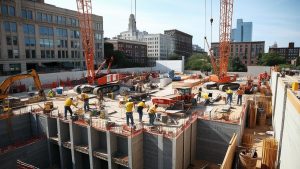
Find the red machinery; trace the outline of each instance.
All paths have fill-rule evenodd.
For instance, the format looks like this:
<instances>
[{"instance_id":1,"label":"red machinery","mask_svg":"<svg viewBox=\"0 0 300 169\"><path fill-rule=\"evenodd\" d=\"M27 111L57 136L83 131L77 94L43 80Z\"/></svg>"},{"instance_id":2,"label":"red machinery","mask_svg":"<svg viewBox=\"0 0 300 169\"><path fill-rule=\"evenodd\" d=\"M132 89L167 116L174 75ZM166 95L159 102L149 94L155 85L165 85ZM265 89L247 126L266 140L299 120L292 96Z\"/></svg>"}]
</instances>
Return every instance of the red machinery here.
<instances>
[{"instance_id":1,"label":"red machinery","mask_svg":"<svg viewBox=\"0 0 300 169\"><path fill-rule=\"evenodd\" d=\"M265 73L260 73L258 76L258 86L261 86L261 84L269 80L270 78L270 74L269 76L267 72L263 72Z\"/></svg>"},{"instance_id":2,"label":"red machinery","mask_svg":"<svg viewBox=\"0 0 300 169\"><path fill-rule=\"evenodd\" d=\"M219 36L219 40L220 44L219 49L219 56L220 56L217 60L214 56L212 49L209 50L211 61L213 68L214 74L209 77L210 81L215 83L211 83L205 86L208 88L215 87L217 87L221 90L225 90L229 87L232 89L237 89L240 85L236 83L231 83L236 81L236 75L229 75L227 74L230 51L230 38L232 22L233 8L233 0L220 0L220 15ZM206 43L209 49L209 45L205 36Z\"/></svg>"},{"instance_id":3,"label":"red machinery","mask_svg":"<svg viewBox=\"0 0 300 169\"><path fill-rule=\"evenodd\" d=\"M78 15L80 26L80 31L82 39L82 43L84 51L86 67L87 69L87 77L89 84L94 84L95 75L94 66L94 36L92 18L92 5L91 0L76 0L77 2Z\"/></svg>"},{"instance_id":4,"label":"red machinery","mask_svg":"<svg viewBox=\"0 0 300 169\"><path fill-rule=\"evenodd\" d=\"M169 95L165 97L153 97L152 100L153 103L159 105L157 106L166 107L170 107L174 105L178 102L180 101L184 101L184 103L193 103L193 101L195 94L192 93L190 87L182 87L180 88L176 88L175 93L174 95Z\"/></svg>"}]
</instances>

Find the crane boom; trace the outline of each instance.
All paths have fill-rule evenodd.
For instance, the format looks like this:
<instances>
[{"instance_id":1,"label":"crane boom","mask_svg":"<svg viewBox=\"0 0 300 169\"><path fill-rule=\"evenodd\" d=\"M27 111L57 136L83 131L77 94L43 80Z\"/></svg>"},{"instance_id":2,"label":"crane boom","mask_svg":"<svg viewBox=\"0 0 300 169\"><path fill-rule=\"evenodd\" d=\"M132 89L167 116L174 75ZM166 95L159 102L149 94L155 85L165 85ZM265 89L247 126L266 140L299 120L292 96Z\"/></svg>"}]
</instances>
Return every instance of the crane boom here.
<instances>
[{"instance_id":1,"label":"crane boom","mask_svg":"<svg viewBox=\"0 0 300 169\"><path fill-rule=\"evenodd\" d=\"M94 36L92 18L92 5L91 0L75 0L77 1L77 5L80 30L81 35L82 39L82 43L84 51L86 67L87 69L87 76L89 84L94 84L95 73L94 66Z\"/></svg>"},{"instance_id":2,"label":"crane boom","mask_svg":"<svg viewBox=\"0 0 300 169\"><path fill-rule=\"evenodd\" d=\"M229 58L230 52L230 38L232 22L233 8L233 0L220 0L220 18L219 37L220 46L219 48L220 64L220 68L219 75L222 79L222 77L227 75Z\"/></svg>"},{"instance_id":3,"label":"crane boom","mask_svg":"<svg viewBox=\"0 0 300 169\"><path fill-rule=\"evenodd\" d=\"M215 74L219 74L219 72L216 62L213 51L212 50L210 47L206 37L204 38L209 51L211 63L213 68L213 70Z\"/></svg>"}]
</instances>

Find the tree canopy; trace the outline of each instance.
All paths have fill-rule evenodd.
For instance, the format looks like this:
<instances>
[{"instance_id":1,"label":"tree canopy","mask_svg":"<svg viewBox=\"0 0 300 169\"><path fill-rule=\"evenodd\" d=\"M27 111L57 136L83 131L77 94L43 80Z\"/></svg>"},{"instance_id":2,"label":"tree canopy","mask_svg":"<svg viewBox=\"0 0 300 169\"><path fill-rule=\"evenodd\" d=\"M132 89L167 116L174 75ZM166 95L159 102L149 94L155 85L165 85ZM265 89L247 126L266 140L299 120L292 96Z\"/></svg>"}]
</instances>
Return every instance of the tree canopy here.
<instances>
[{"instance_id":1,"label":"tree canopy","mask_svg":"<svg viewBox=\"0 0 300 169\"><path fill-rule=\"evenodd\" d=\"M273 66L283 64L285 64L285 58L276 53L267 53L260 55L258 59L258 63L259 65L268 66Z\"/></svg>"},{"instance_id":2,"label":"tree canopy","mask_svg":"<svg viewBox=\"0 0 300 169\"><path fill-rule=\"evenodd\" d=\"M230 57L229 61L228 70L230 72L247 72L247 66L243 64L239 57Z\"/></svg>"},{"instance_id":3,"label":"tree canopy","mask_svg":"<svg viewBox=\"0 0 300 169\"><path fill-rule=\"evenodd\" d=\"M208 55L204 54L202 54L196 53L198 54L193 54L192 56L188 58L185 69L192 70L198 70L207 71L211 71L212 67L211 66L210 60Z\"/></svg>"}]
</instances>

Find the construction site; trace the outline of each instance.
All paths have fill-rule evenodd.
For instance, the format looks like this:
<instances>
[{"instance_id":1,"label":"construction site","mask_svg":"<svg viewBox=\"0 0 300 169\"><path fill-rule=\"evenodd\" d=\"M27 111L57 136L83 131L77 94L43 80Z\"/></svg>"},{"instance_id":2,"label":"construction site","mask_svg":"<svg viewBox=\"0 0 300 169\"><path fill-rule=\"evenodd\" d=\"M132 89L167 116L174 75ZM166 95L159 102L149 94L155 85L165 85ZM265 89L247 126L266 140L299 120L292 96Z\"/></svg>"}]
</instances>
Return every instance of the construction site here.
<instances>
[{"instance_id":1,"label":"construction site","mask_svg":"<svg viewBox=\"0 0 300 169\"><path fill-rule=\"evenodd\" d=\"M208 50L213 72L189 71L184 70L185 59L156 61L156 67L111 69L113 57L106 59L95 71L94 60L94 39L92 28L91 0L77 0L78 14L87 70L83 71L40 74L33 69L20 74L0 77L0 164L0 169L97 169L229 169L273 169L277 168L288 169L300 169L299 157L300 127L300 74L280 70L278 66L248 66L248 72L228 72L229 49L233 6L233 0L220 0L220 44L219 57L215 57L213 50ZM210 49L206 36L205 38L208 49Z\"/></svg>"}]
</instances>

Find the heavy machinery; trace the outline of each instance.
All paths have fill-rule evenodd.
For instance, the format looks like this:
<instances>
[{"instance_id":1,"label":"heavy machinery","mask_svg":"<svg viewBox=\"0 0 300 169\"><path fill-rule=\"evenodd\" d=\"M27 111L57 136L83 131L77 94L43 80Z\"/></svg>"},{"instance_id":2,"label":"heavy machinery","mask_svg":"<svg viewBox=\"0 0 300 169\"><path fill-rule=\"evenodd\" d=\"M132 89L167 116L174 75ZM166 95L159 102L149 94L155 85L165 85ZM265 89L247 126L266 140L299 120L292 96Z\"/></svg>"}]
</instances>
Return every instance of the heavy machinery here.
<instances>
[{"instance_id":1,"label":"heavy machinery","mask_svg":"<svg viewBox=\"0 0 300 169\"><path fill-rule=\"evenodd\" d=\"M194 98L195 94L192 93L192 89L189 87L179 87L175 89L175 93L173 95L169 95L164 97L154 97L151 99L153 103L153 104L157 104L158 106L165 107L169 108L172 107L178 103L183 103L183 107L185 103L186 104L192 104L190 105L196 104L196 100Z\"/></svg>"},{"instance_id":2,"label":"heavy machinery","mask_svg":"<svg viewBox=\"0 0 300 169\"><path fill-rule=\"evenodd\" d=\"M240 84L236 83L232 83L236 81L236 75L229 75L227 71L228 71L228 66L230 51L230 39L232 22L233 6L233 0L220 0L220 14L219 35L219 57L218 59L214 57L214 54L212 49L210 49L206 36L205 39L206 43L209 49L209 52L214 74L209 76L209 80L210 82L203 86L205 86L209 89L213 87L216 87L224 91L229 87L232 89L238 89ZM211 24L213 20L211 18Z\"/></svg>"},{"instance_id":3,"label":"heavy machinery","mask_svg":"<svg viewBox=\"0 0 300 169\"><path fill-rule=\"evenodd\" d=\"M39 78L39 76L36 71L32 69L23 74L19 74L11 76L4 80L0 85L0 113L2 118L3 114L4 113L8 113L11 109L11 108L17 106L15 105L20 105L25 104L20 101L15 100L13 101L9 101L8 96L10 86L16 81L28 78L33 78L35 86L38 91L38 95L36 101L42 101L46 100L46 97L43 89L42 88L41 82Z\"/></svg>"},{"instance_id":4,"label":"heavy machinery","mask_svg":"<svg viewBox=\"0 0 300 169\"><path fill-rule=\"evenodd\" d=\"M87 72L87 80L89 84L90 85L79 85L74 88L74 90L78 93L80 93L84 91L87 92L97 94L101 91L103 93L119 90L119 85L113 82L117 82L120 76L117 74L112 74L114 75L107 74L99 78L95 76L94 61L94 35L92 17L92 4L91 0L76 0L77 3L78 15L80 25L80 31L82 39L82 43L84 51L85 60ZM110 63L108 65L108 71L106 72L110 73L110 67L113 59L114 58L110 59ZM99 70L104 66L105 62L104 61L103 66L102 63Z\"/></svg>"}]
</instances>

